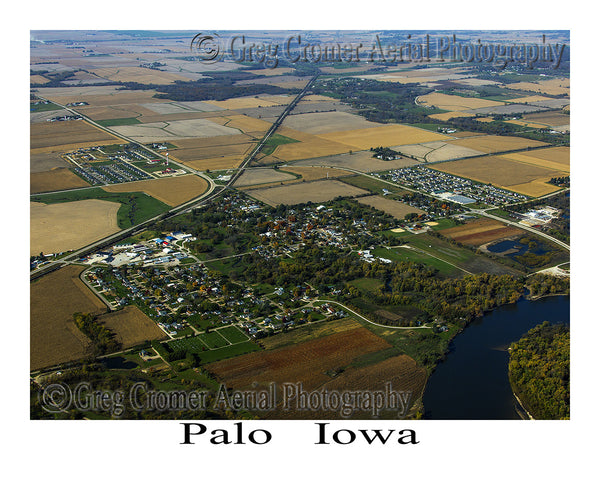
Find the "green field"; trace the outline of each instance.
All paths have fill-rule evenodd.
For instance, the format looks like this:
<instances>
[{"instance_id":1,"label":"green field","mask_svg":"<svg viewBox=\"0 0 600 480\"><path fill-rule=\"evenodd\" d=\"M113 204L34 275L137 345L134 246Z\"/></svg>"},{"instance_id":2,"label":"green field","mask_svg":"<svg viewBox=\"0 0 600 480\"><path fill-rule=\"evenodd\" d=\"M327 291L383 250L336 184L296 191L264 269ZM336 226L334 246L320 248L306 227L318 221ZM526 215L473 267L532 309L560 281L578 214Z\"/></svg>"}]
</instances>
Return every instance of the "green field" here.
<instances>
[{"instance_id":1,"label":"green field","mask_svg":"<svg viewBox=\"0 0 600 480\"><path fill-rule=\"evenodd\" d=\"M30 112L32 113L50 111L60 110L63 108L53 103L49 103L47 104L40 104L36 105L30 104Z\"/></svg>"},{"instance_id":2,"label":"green field","mask_svg":"<svg viewBox=\"0 0 600 480\"><path fill-rule=\"evenodd\" d=\"M206 344L209 348L214 349L223 347L229 345L229 342L221 335L217 331L213 331L208 333L203 333L197 336L202 342Z\"/></svg>"},{"instance_id":3,"label":"green field","mask_svg":"<svg viewBox=\"0 0 600 480\"><path fill-rule=\"evenodd\" d=\"M378 292L379 288L383 286L383 282L381 280L374 278L366 278L366 277L350 281L349 284L354 286L360 290L372 292Z\"/></svg>"},{"instance_id":4,"label":"green field","mask_svg":"<svg viewBox=\"0 0 600 480\"><path fill-rule=\"evenodd\" d=\"M338 179L345 183L368 190L375 194L383 195L383 188L393 194L403 194L408 193L408 191L396 186L391 185L371 176L359 175L354 176L342 177Z\"/></svg>"},{"instance_id":5,"label":"green field","mask_svg":"<svg viewBox=\"0 0 600 480\"><path fill-rule=\"evenodd\" d=\"M246 341L249 339L240 329L235 326L231 326L219 329L217 332L227 339L230 343L234 344Z\"/></svg>"},{"instance_id":6,"label":"green field","mask_svg":"<svg viewBox=\"0 0 600 480\"><path fill-rule=\"evenodd\" d=\"M96 123L102 126L106 127L117 126L121 126L132 125L141 123L137 118L133 117L128 117L126 118L121 118L102 120L97 120Z\"/></svg>"},{"instance_id":7,"label":"green field","mask_svg":"<svg viewBox=\"0 0 600 480\"><path fill-rule=\"evenodd\" d=\"M140 223L171 209L171 207L148 195L140 192L114 193L107 192L99 188L83 189L45 195L31 195L30 201L48 204L63 203L71 202L90 199L97 199L115 202L121 204L117 214L117 220L119 228L124 229Z\"/></svg>"},{"instance_id":8,"label":"green field","mask_svg":"<svg viewBox=\"0 0 600 480\"><path fill-rule=\"evenodd\" d=\"M260 347L255 343L248 341L213 349L209 349L201 339L201 334L200 336L175 340L168 343L169 348L174 351L184 351L194 353L199 357L201 363L208 363L228 358L235 356L260 350Z\"/></svg>"},{"instance_id":9,"label":"green field","mask_svg":"<svg viewBox=\"0 0 600 480\"><path fill-rule=\"evenodd\" d=\"M271 155L274 151L277 146L290 143L296 143L299 141L294 139L277 134L272 134L262 147L261 152L266 156Z\"/></svg>"},{"instance_id":10,"label":"green field","mask_svg":"<svg viewBox=\"0 0 600 480\"><path fill-rule=\"evenodd\" d=\"M421 252L404 248L395 248L391 249L381 248L377 248L372 252L376 256L389 259L396 262L407 261L422 263L429 265L435 268L445 275L456 275L460 273L460 270L449 264L439 259ZM432 252L432 254L438 256L436 253Z\"/></svg>"}]
</instances>

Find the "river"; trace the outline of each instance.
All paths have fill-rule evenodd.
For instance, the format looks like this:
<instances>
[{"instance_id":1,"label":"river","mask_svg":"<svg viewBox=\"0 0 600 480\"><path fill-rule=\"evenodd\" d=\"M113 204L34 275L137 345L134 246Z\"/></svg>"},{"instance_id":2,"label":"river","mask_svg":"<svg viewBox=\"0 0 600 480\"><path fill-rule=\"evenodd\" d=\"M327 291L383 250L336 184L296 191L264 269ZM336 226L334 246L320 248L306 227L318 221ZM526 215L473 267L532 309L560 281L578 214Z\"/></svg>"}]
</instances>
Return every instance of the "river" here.
<instances>
[{"instance_id":1,"label":"river","mask_svg":"<svg viewBox=\"0 0 600 480\"><path fill-rule=\"evenodd\" d=\"M536 325L548 320L551 324L570 322L570 296L554 296L532 301L522 299L515 304L502 306L471 323L465 330L456 336L450 346L450 351L445 361L438 365L428 381L423 399L426 419L520 419L516 407L517 403L512 392L508 378L508 346Z\"/></svg>"}]
</instances>

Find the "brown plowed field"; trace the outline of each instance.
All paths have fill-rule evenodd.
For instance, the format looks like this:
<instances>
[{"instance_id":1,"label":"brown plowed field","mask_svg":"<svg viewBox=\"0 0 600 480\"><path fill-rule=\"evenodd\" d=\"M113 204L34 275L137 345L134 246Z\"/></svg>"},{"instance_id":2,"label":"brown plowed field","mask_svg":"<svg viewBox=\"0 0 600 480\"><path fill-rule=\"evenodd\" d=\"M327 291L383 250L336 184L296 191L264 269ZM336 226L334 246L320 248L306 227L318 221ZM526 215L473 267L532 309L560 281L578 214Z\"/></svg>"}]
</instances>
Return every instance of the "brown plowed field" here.
<instances>
[{"instance_id":1,"label":"brown plowed field","mask_svg":"<svg viewBox=\"0 0 600 480\"><path fill-rule=\"evenodd\" d=\"M68 169L64 168L59 168L50 171L33 173L30 174L30 192L34 193L47 192L72 188L85 187L91 186Z\"/></svg>"},{"instance_id":2,"label":"brown plowed field","mask_svg":"<svg viewBox=\"0 0 600 480\"><path fill-rule=\"evenodd\" d=\"M147 340L155 340L162 339L166 337L165 333L147 316L135 306L127 306L123 309L118 311L103 315L99 319L105 326L116 334L116 338L122 345L124 349L141 343Z\"/></svg>"},{"instance_id":3,"label":"brown plowed field","mask_svg":"<svg viewBox=\"0 0 600 480\"><path fill-rule=\"evenodd\" d=\"M30 149L36 153L43 153L41 149L45 149L49 147L62 147L64 152L76 148L72 144L92 143L100 145L112 143L122 143L121 139L105 132L89 124L82 120L74 120L72 121L48 122L30 125ZM58 151L59 149L54 148L50 151Z\"/></svg>"},{"instance_id":4,"label":"brown plowed field","mask_svg":"<svg viewBox=\"0 0 600 480\"><path fill-rule=\"evenodd\" d=\"M229 387L236 388L248 387L254 382L264 385L274 381L279 385L286 382L302 382L304 388L315 388L331 379L325 372L341 368L351 363L353 359L365 354L389 348L390 344L365 328L361 327L283 348L253 353L211 364L206 368Z\"/></svg>"},{"instance_id":5,"label":"brown plowed field","mask_svg":"<svg viewBox=\"0 0 600 480\"><path fill-rule=\"evenodd\" d=\"M34 370L85 357L91 344L87 338L76 326L73 321L73 313L79 312L99 314L105 311L107 307L82 283L78 276L84 268L73 266L66 266L43 277L31 284L30 295L30 369Z\"/></svg>"},{"instance_id":6,"label":"brown plowed field","mask_svg":"<svg viewBox=\"0 0 600 480\"><path fill-rule=\"evenodd\" d=\"M446 229L440 231L441 234L458 242L463 244L477 246L496 240L523 233L521 229L505 225L495 220L486 218L481 218L463 225Z\"/></svg>"}]
</instances>

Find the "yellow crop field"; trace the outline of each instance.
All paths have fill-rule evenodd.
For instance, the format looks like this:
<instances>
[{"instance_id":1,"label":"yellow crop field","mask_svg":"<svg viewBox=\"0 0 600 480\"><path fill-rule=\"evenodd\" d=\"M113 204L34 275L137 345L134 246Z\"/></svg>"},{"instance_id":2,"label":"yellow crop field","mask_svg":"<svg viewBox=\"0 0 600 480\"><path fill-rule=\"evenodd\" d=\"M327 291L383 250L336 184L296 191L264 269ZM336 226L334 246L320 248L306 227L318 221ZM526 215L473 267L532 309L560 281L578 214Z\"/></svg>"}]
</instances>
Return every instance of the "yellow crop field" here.
<instances>
[{"instance_id":1,"label":"yellow crop field","mask_svg":"<svg viewBox=\"0 0 600 480\"><path fill-rule=\"evenodd\" d=\"M555 112L544 112L528 114L523 117L523 120L526 121L534 122L545 125L548 127L554 127L566 125L570 124L570 115L569 115L553 111Z\"/></svg>"},{"instance_id":2,"label":"yellow crop field","mask_svg":"<svg viewBox=\"0 0 600 480\"><path fill-rule=\"evenodd\" d=\"M502 155L503 158L528 164L535 165L563 172L563 176L570 173L570 147L555 147L552 148L536 150L529 152L513 153Z\"/></svg>"},{"instance_id":3,"label":"yellow crop field","mask_svg":"<svg viewBox=\"0 0 600 480\"><path fill-rule=\"evenodd\" d=\"M564 176L564 170L551 169L536 165L512 160L506 156L487 156L478 158L461 160L430 166L436 170L471 179L484 183L491 183L496 186L534 197L553 192L559 189L546 183L551 177Z\"/></svg>"},{"instance_id":4,"label":"yellow crop field","mask_svg":"<svg viewBox=\"0 0 600 480\"><path fill-rule=\"evenodd\" d=\"M208 187L207 181L196 175L183 175L185 176L168 177L157 179L147 180L111 185L102 187L105 191L112 192L143 192L171 206L177 206L202 194Z\"/></svg>"},{"instance_id":5,"label":"yellow crop field","mask_svg":"<svg viewBox=\"0 0 600 480\"><path fill-rule=\"evenodd\" d=\"M502 102L492 101L478 98L464 97L454 95L450 95L434 92L417 98L418 105L424 105L433 106L444 110L457 111L488 107L501 106L505 104Z\"/></svg>"},{"instance_id":6,"label":"yellow crop field","mask_svg":"<svg viewBox=\"0 0 600 480\"><path fill-rule=\"evenodd\" d=\"M120 207L120 203L94 199L52 204L46 204L30 202L30 253L36 255L40 252L49 253L56 253L79 248L91 243L119 230L117 223L117 212Z\"/></svg>"},{"instance_id":7,"label":"yellow crop field","mask_svg":"<svg viewBox=\"0 0 600 480\"><path fill-rule=\"evenodd\" d=\"M546 143L519 137L485 135L454 140L448 143L473 149L485 153L494 153L520 149L524 149L531 146L540 146L547 145Z\"/></svg>"},{"instance_id":8,"label":"yellow crop field","mask_svg":"<svg viewBox=\"0 0 600 480\"><path fill-rule=\"evenodd\" d=\"M225 145L194 148L179 149L170 153L170 158L187 164L187 163L198 160L236 155L240 158L243 158L255 144L253 143L243 143L239 144Z\"/></svg>"},{"instance_id":9,"label":"yellow crop field","mask_svg":"<svg viewBox=\"0 0 600 480\"><path fill-rule=\"evenodd\" d=\"M548 125L537 123L531 121L531 122L524 120L509 120L504 123L508 123L526 127L543 129L548 128Z\"/></svg>"},{"instance_id":10,"label":"yellow crop field","mask_svg":"<svg viewBox=\"0 0 600 480\"><path fill-rule=\"evenodd\" d=\"M76 90L71 94L51 94L45 97L57 103L64 105L68 103L81 102L86 102L91 106L123 105L127 104L148 103L155 103L164 102L164 99L152 98L156 94L156 90L138 90L130 91L124 90L106 94L96 94L76 93ZM84 112L86 107L76 107Z\"/></svg>"},{"instance_id":11,"label":"yellow crop field","mask_svg":"<svg viewBox=\"0 0 600 480\"><path fill-rule=\"evenodd\" d=\"M33 84L44 84L50 82L50 80L40 75L30 75L30 83Z\"/></svg>"},{"instance_id":12,"label":"yellow crop field","mask_svg":"<svg viewBox=\"0 0 600 480\"><path fill-rule=\"evenodd\" d=\"M71 120L73 121L49 122L39 123L30 125L30 148L37 153L43 153L40 149L44 149L49 147L62 147L57 149L53 148L52 151L67 151L73 148L72 145L86 144L95 142L99 145L110 143L122 143L121 139L105 132L82 120Z\"/></svg>"},{"instance_id":13,"label":"yellow crop field","mask_svg":"<svg viewBox=\"0 0 600 480\"><path fill-rule=\"evenodd\" d=\"M435 119L442 121L447 121L452 118L463 117L473 117L476 115L475 114L463 112L444 112L446 113L441 113L428 115L430 118Z\"/></svg>"},{"instance_id":14,"label":"yellow crop field","mask_svg":"<svg viewBox=\"0 0 600 480\"><path fill-rule=\"evenodd\" d=\"M278 128L278 134L298 140L300 142L285 144L277 146L272 156L282 160L288 161L332 155L343 153L347 153L354 148L345 144L325 139L320 136L310 134L284 127Z\"/></svg>"},{"instance_id":15,"label":"yellow crop field","mask_svg":"<svg viewBox=\"0 0 600 480\"><path fill-rule=\"evenodd\" d=\"M347 145L354 149L361 150L366 150L372 147L376 147L381 146L386 147L399 145L414 144L433 141L450 139L452 137L438 133L410 126L395 124L392 124L379 127L328 133L317 136L323 139Z\"/></svg>"},{"instance_id":16,"label":"yellow crop field","mask_svg":"<svg viewBox=\"0 0 600 480\"><path fill-rule=\"evenodd\" d=\"M544 80L537 82L522 82L506 85L506 88L536 92L551 95L570 95L570 80L567 78L556 78L558 79Z\"/></svg>"},{"instance_id":17,"label":"yellow crop field","mask_svg":"<svg viewBox=\"0 0 600 480\"><path fill-rule=\"evenodd\" d=\"M127 82L135 82L143 84L169 84L173 83L177 80L182 81L188 81L190 79L173 73L157 70L139 67L116 67L114 68L104 68L91 70L95 75L112 81Z\"/></svg>"},{"instance_id":18,"label":"yellow crop field","mask_svg":"<svg viewBox=\"0 0 600 480\"><path fill-rule=\"evenodd\" d=\"M551 98L550 97L546 97L539 95L532 95L534 96L529 96L521 97L513 99L507 99L506 102L511 103L531 103L535 102L551 100Z\"/></svg>"}]
</instances>

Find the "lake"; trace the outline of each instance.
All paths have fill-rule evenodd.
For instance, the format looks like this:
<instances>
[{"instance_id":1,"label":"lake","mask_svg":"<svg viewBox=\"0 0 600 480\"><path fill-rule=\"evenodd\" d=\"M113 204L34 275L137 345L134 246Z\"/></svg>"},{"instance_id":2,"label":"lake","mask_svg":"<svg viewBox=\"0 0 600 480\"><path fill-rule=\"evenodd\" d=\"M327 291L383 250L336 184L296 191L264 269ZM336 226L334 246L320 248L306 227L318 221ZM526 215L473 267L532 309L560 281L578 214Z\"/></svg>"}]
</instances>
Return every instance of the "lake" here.
<instances>
[{"instance_id":1,"label":"lake","mask_svg":"<svg viewBox=\"0 0 600 480\"><path fill-rule=\"evenodd\" d=\"M426 419L520 419L516 407L517 403L513 395L508 378L508 346L536 325L548 321L553 324L570 322L570 296L554 296L532 301L522 299L515 304L503 306L472 322L464 331L457 335L451 344L446 360L438 365L428 381L423 399Z\"/></svg>"}]
</instances>

